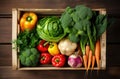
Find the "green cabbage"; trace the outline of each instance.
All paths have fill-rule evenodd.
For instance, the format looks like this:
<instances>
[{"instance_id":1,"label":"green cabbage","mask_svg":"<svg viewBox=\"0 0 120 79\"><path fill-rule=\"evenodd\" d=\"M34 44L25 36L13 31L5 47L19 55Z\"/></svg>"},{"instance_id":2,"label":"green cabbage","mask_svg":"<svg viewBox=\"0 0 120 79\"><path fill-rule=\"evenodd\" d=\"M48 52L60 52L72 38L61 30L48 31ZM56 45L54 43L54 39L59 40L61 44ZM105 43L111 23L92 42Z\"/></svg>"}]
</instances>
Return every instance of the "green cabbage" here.
<instances>
[{"instance_id":1,"label":"green cabbage","mask_svg":"<svg viewBox=\"0 0 120 79\"><path fill-rule=\"evenodd\" d=\"M65 33L62 27L58 17L54 16L48 16L50 17L45 17L39 20L37 24L37 32L40 37L41 38L47 41L53 42L57 42L65 36Z\"/></svg>"}]
</instances>

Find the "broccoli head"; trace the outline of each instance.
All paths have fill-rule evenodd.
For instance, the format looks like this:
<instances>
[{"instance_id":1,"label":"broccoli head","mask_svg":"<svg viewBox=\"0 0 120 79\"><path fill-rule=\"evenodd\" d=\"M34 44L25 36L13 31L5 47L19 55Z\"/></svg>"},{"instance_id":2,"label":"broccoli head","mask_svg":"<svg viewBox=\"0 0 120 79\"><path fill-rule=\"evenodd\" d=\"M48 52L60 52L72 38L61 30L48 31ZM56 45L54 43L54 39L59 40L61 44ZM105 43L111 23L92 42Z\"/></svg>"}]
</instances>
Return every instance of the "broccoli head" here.
<instances>
[{"instance_id":1,"label":"broccoli head","mask_svg":"<svg viewBox=\"0 0 120 79\"><path fill-rule=\"evenodd\" d=\"M38 64L39 58L39 51L38 53L37 49L33 48L27 48L29 49L25 49L25 50L20 52L20 56L19 56L21 64L24 66L36 66Z\"/></svg>"}]
</instances>

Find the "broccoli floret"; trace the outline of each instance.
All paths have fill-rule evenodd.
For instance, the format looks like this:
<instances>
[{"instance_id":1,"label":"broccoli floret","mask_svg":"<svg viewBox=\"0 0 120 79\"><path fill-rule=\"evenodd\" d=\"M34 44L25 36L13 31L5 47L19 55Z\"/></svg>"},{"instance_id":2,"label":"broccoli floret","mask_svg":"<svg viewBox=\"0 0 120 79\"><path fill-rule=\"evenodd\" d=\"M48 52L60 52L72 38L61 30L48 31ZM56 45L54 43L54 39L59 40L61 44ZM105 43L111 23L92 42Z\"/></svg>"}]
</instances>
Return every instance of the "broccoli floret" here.
<instances>
[{"instance_id":1,"label":"broccoli floret","mask_svg":"<svg viewBox=\"0 0 120 79\"><path fill-rule=\"evenodd\" d=\"M93 14L92 10L89 8L83 5L79 5L74 8L67 7L65 10L65 11L62 15L60 19L61 23L61 24L63 28L68 34L68 38L73 42L78 42L79 39L80 41L80 39L81 34L82 36L86 36L87 34L87 27L90 26L91 26L91 22L90 19L92 18ZM75 32L73 32L74 30L75 28Z\"/></svg>"},{"instance_id":2,"label":"broccoli floret","mask_svg":"<svg viewBox=\"0 0 120 79\"><path fill-rule=\"evenodd\" d=\"M92 17L93 13L91 9L83 5L79 5L75 7L76 13L77 15L81 20L85 19L90 20Z\"/></svg>"},{"instance_id":3,"label":"broccoli floret","mask_svg":"<svg viewBox=\"0 0 120 79\"><path fill-rule=\"evenodd\" d=\"M20 56L19 56L21 64L24 66L36 66L38 64L39 58L39 51L38 53L37 49L33 48L27 48L29 49L25 49L25 50L20 52Z\"/></svg>"}]
</instances>

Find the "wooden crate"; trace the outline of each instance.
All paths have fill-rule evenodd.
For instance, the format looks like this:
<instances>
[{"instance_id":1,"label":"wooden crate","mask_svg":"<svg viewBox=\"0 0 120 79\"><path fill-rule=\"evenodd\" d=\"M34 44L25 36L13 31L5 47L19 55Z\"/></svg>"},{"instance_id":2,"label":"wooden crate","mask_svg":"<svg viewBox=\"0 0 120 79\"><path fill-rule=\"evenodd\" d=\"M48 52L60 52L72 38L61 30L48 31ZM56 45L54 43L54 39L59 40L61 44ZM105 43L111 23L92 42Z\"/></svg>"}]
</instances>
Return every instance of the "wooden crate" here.
<instances>
[{"instance_id":1,"label":"wooden crate","mask_svg":"<svg viewBox=\"0 0 120 79\"><path fill-rule=\"evenodd\" d=\"M59 16L64 10L65 9L34 9L18 8L13 8L12 11L12 40L18 39L17 38L17 36L20 30L19 24L19 20L22 13L25 12L34 12L39 15L44 16L55 15ZM85 68L83 67L79 68L63 67L59 68L51 66L47 65L49 66L32 67L22 67L20 66L20 62L18 56L18 49L12 49L12 69L15 70L85 70ZM106 32L104 32L101 37L100 39L101 43L101 68L99 69L103 70L106 69ZM94 9L92 10L98 11L102 14L106 14L106 10L104 9ZM99 68L95 67L94 70L96 70ZM13 43L12 46L13 47L15 47Z\"/></svg>"}]
</instances>

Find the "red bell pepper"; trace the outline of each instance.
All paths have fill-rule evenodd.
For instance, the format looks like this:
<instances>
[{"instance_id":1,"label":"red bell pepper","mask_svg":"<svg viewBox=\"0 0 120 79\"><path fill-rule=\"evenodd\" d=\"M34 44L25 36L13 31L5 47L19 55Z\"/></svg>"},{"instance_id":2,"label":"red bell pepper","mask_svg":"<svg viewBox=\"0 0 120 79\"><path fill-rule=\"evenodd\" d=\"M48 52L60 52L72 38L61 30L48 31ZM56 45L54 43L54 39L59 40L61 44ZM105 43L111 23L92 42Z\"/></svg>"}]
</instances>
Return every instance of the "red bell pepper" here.
<instances>
[{"instance_id":1,"label":"red bell pepper","mask_svg":"<svg viewBox=\"0 0 120 79\"><path fill-rule=\"evenodd\" d=\"M59 54L55 55L52 59L52 65L56 67L60 67L64 66L64 65L66 61L66 57L65 56L61 54Z\"/></svg>"},{"instance_id":2,"label":"red bell pepper","mask_svg":"<svg viewBox=\"0 0 120 79\"><path fill-rule=\"evenodd\" d=\"M40 63L43 64L49 64L51 62L52 56L47 52L43 53L41 53L40 59Z\"/></svg>"},{"instance_id":3,"label":"red bell pepper","mask_svg":"<svg viewBox=\"0 0 120 79\"><path fill-rule=\"evenodd\" d=\"M42 53L43 52L47 52L48 51L49 43L47 41L43 40L42 39L37 47L38 51L40 51Z\"/></svg>"}]
</instances>

